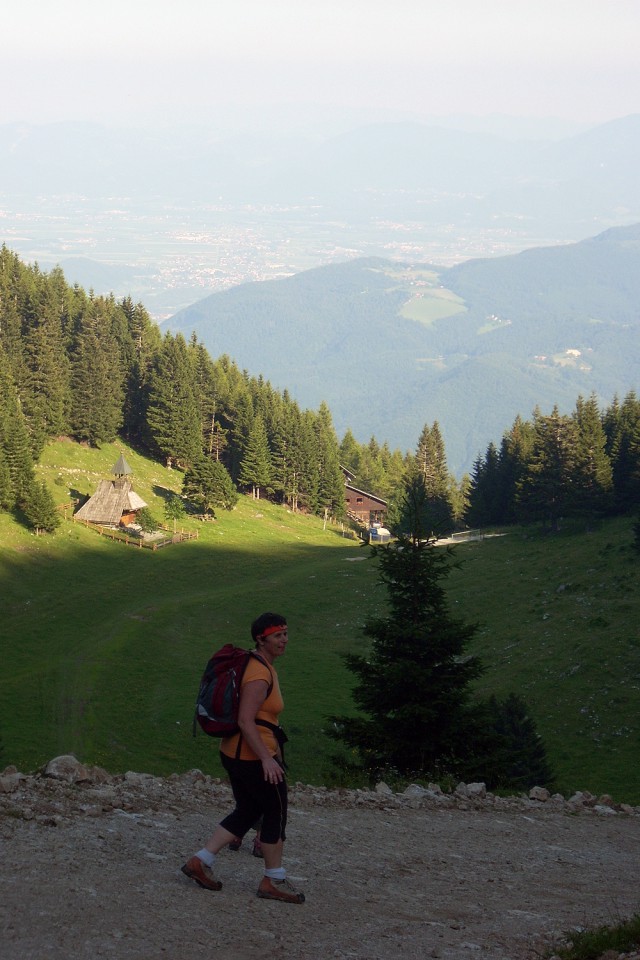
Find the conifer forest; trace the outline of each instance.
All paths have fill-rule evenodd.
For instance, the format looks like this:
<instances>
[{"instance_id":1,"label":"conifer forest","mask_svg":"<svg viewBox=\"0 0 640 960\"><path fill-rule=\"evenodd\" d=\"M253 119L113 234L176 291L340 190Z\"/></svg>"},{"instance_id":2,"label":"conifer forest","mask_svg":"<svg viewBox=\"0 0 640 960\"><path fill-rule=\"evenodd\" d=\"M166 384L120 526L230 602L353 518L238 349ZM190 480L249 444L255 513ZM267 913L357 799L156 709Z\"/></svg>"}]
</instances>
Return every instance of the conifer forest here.
<instances>
[{"instance_id":1,"label":"conifer forest","mask_svg":"<svg viewBox=\"0 0 640 960\"><path fill-rule=\"evenodd\" d=\"M387 439L359 443L350 429L338 439L329 407L323 402L317 410L302 409L286 390L278 391L257 372L242 371L227 354L213 359L195 335L162 333L141 303L96 295L68 282L58 267L48 272L24 263L4 245L0 251L0 510L19 511L31 527L53 531L58 520L49 491L35 477L34 466L48 441L62 435L97 447L120 436L155 459L184 472L183 495L204 512L232 507L239 492L272 499L291 508L344 519L344 467L355 477L354 485L389 501L388 526L399 520L397 506L409 472L420 471L432 506L432 533L439 535L466 526L539 523L554 529L563 517L579 517L589 524L601 516L631 512L640 498L640 401L632 390L613 398L603 410L595 396L578 397L572 414L535 409L529 418L521 416L476 459L470 476L455 478L448 469L444 443L437 421L425 425L413 451L394 450Z\"/></svg>"}]
</instances>

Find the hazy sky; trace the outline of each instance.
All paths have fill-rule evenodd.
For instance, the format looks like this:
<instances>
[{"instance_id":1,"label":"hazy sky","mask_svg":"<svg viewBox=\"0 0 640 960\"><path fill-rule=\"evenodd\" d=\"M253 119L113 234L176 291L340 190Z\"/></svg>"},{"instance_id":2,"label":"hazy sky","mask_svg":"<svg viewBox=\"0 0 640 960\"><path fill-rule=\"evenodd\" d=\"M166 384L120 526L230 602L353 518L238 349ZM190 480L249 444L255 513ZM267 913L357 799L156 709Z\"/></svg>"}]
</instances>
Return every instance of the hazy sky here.
<instances>
[{"instance_id":1,"label":"hazy sky","mask_svg":"<svg viewBox=\"0 0 640 960\"><path fill-rule=\"evenodd\" d=\"M554 116L580 122L600 122L640 111L640 0L312 0L24 0L5 4L0 21L0 122L92 119L106 122L208 117L224 106L242 110L274 104L312 103L327 106L379 108L422 116L458 113Z\"/></svg>"}]
</instances>

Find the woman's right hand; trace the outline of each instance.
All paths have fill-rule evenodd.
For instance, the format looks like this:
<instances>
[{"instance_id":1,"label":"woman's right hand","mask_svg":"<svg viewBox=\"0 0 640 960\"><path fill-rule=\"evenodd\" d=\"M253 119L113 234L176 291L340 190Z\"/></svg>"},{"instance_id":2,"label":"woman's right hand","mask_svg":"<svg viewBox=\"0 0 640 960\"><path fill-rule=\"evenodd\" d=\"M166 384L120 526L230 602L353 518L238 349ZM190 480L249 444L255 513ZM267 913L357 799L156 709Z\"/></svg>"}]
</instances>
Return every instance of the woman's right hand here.
<instances>
[{"instance_id":1,"label":"woman's right hand","mask_svg":"<svg viewBox=\"0 0 640 960\"><path fill-rule=\"evenodd\" d=\"M284 773L281 765L274 757L270 757L262 760L262 763L265 781L274 784L276 784L282 781L284 777Z\"/></svg>"}]
</instances>

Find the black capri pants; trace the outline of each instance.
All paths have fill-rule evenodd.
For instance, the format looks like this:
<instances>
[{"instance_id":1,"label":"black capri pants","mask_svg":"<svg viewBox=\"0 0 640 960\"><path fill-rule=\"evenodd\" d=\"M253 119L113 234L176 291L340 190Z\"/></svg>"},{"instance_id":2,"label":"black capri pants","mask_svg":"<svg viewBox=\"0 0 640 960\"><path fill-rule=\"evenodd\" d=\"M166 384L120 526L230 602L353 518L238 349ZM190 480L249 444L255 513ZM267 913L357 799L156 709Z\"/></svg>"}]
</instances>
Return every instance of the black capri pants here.
<instances>
[{"instance_id":1,"label":"black capri pants","mask_svg":"<svg viewBox=\"0 0 640 960\"><path fill-rule=\"evenodd\" d=\"M276 785L265 781L261 760L242 760L231 758L221 752L221 762L229 777L236 805L232 813L223 819L219 825L241 839L262 816L260 838L263 843L273 844L286 839L285 831L287 819L288 795L286 778Z\"/></svg>"}]
</instances>

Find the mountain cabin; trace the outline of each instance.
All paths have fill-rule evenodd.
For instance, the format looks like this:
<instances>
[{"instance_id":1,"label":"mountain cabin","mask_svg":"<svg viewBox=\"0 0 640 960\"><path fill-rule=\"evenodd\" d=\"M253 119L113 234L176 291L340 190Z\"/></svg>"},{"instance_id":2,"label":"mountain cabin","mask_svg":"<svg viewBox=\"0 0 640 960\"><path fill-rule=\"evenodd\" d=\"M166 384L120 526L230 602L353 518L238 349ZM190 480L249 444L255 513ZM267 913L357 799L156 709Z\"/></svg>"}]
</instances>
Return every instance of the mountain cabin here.
<instances>
[{"instance_id":1,"label":"mountain cabin","mask_svg":"<svg viewBox=\"0 0 640 960\"><path fill-rule=\"evenodd\" d=\"M101 480L94 494L76 512L73 518L111 528L126 527L135 524L137 513L147 505L138 494L133 491L131 478L132 470L122 454L112 469L114 478L110 480Z\"/></svg>"}]
</instances>

